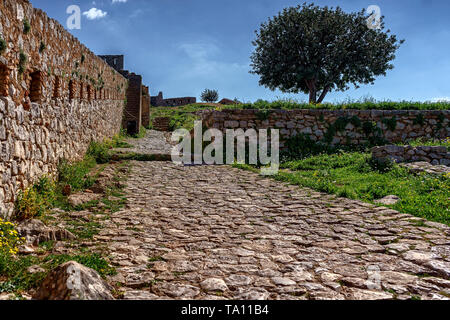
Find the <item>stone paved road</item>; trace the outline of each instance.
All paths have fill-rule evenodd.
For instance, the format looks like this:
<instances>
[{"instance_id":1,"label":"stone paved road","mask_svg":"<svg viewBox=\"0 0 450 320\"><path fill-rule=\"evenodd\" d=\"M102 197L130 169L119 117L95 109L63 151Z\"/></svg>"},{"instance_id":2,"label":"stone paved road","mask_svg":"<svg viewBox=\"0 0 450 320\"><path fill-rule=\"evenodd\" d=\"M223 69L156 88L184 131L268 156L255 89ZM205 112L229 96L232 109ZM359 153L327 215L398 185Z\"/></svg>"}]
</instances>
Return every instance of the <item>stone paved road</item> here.
<instances>
[{"instance_id":1,"label":"stone paved road","mask_svg":"<svg viewBox=\"0 0 450 320\"><path fill-rule=\"evenodd\" d=\"M447 299L450 295L450 228L440 224L428 222L384 208L378 208L361 202L338 198L288 185L251 173L225 166L177 166L169 162L134 162L126 190L129 202L125 209L114 214L97 239L106 243L113 263L120 273L109 280L123 283L124 299L387 299L396 298Z\"/></svg>"},{"instance_id":2,"label":"stone paved road","mask_svg":"<svg viewBox=\"0 0 450 320\"><path fill-rule=\"evenodd\" d=\"M170 155L172 149L171 145L167 143L165 135L166 133L158 131L152 130L147 130L146 134L144 138L138 139L129 138L126 142L134 146L131 148L119 148L115 151L124 152L133 152L139 154L157 154Z\"/></svg>"}]
</instances>

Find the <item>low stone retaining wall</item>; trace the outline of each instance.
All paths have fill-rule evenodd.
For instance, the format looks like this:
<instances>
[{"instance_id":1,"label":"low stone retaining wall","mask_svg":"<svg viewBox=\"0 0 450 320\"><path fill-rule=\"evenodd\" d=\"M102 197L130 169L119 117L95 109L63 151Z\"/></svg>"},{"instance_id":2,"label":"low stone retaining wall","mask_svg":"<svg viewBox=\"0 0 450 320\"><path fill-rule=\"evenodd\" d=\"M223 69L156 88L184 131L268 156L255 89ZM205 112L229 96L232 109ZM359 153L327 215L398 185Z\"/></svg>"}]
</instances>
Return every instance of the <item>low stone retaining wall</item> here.
<instances>
[{"instance_id":1,"label":"low stone retaining wall","mask_svg":"<svg viewBox=\"0 0 450 320\"><path fill-rule=\"evenodd\" d=\"M226 109L221 111L215 111L209 110L199 113L203 120L204 125L210 128L217 128L224 132L228 129L260 129L273 128L280 129L281 146L283 146L283 141L300 133L309 135L315 141L325 140L332 145L345 144L362 144L374 138L381 138L390 143L394 143L422 137L443 139L450 136L450 110L422 110L418 111L396 110L326 110L314 109L292 110L246 110Z\"/></svg>"},{"instance_id":2,"label":"low stone retaining wall","mask_svg":"<svg viewBox=\"0 0 450 320\"><path fill-rule=\"evenodd\" d=\"M450 166L450 153L446 147L440 146L421 146L417 147L407 146L385 145L387 146L376 147L372 149L372 154L374 158L383 159L390 159L394 161L399 163L404 162L413 162L424 161L430 163L434 165L443 165Z\"/></svg>"}]
</instances>

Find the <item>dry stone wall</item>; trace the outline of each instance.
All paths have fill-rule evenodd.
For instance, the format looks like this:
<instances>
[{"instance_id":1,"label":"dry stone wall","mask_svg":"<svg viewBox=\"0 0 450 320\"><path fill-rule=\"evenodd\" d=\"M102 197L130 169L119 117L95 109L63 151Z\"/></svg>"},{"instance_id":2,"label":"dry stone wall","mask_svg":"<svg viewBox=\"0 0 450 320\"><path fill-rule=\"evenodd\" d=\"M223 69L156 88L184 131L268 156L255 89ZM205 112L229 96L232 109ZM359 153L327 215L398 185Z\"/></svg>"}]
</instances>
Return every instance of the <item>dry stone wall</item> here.
<instances>
[{"instance_id":1,"label":"dry stone wall","mask_svg":"<svg viewBox=\"0 0 450 320\"><path fill-rule=\"evenodd\" d=\"M71 161L82 159L91 140L101 141L118 133L120 129L123 111L127 80L83 45L56 21L47 17L43 11L36 9L26 0L1 0L0 5L0 36L6 46L0 55L0 216L10 216L18 191L27 187L42 175L55 173L59 159L64 158Z\"/></svg>"},{"instance_id":2,"label":"dry stone wall","mask_svg":"<svg viewBox=\"0 0 450 320\"><path fill-rule=\"evenodd\" d=\"M430 138L445 138L450 136L450 110L428 111L409 111L391 110L387 111L373 110L326 110L314 109L292 110L246 110L226 109L221 111L203 111L199 113L203 120L204 125L210 128L217 128L225 133L226 129L260 129L275 128L280 130L281 148L284 144L284 141L300 133L310 136L314 141L326 141L333 145L342 144L361 144L378 137L390 142L399 142L421 137Z\"/></svg>"},{"instance_id":3,"label":"dry stone wall","mask_svg":"<svg viewBox=\"0 0 450 320\"><path fill-rule=\"evenodd\" d=\"M374 147L372 150L373 157L380 159L388 159L392 160L396 162L415 162L422 161L430 163L434 165L443 165L450 166L450 153L446 147L442 146L420 146L416 147L410 146L406 146L388 145L386 146Z\"/></svg>"}]
</instances>

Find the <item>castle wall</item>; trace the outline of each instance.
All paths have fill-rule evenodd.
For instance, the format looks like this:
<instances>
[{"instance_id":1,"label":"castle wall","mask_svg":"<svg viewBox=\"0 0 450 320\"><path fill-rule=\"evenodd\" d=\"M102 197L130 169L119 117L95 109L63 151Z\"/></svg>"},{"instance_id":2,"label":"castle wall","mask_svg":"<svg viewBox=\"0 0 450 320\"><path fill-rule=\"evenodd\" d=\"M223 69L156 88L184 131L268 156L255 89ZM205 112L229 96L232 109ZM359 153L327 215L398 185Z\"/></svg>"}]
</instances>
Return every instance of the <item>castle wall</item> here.
<instances>
[{"instance_id":1,"label":"castle wall","mask_svg":"<svg viewBox=\"0 0 450 320\"><path fill-rule=\"evenodd\" d=\"M0 5L0 41L7 46L0 54L0 216L10 217L18 191L26 188L42 175L56 173L58 163L61 158L73 161L82 159L91 141L101 141L120 132L127 80L93 53L68 32L55 20L48 17L42 10L36 9L26 0L1 0Z\"/></svg>"},{"instance_id":2,"label":"castle wall","mask_svg":"<svg viewBox=\"0 0 450 320\"><path fill-rule=\"evenodd\" d=\"M122 127L127 129L127 133L131 135L139 133L141 128L142 122L142 110L141 106L142 100L142 76L132 73L127 75L128 81L129 79L128 88L126 94L127 98L127 102L123 118Z\"/></svg>"},{"instance_id":3,"label":"castle wall","mask_svg":"<svg viewBox=\"0 0 450 320\"><path fill-rule=\"evenodd\" d=\"M163 93L159 92L158 96L151 97L151 105L156 107L165 106L174 107L178 106L182 106L196 103L196 98L194 97L190 97L172 98L164 99L163 97Z\"/></svg>"},{"instance_id":4,"label":"castle wall","mask_svg":"<svg viewBox=\"0 0 450 320\"><path fill-rule=\"evenodd\" d=\"M144 127L148 127L150 123L150 96L149 87L146 86L142 86L142 95L141 99L142 115L142 124Z\"/></svg>"}]
</instances>

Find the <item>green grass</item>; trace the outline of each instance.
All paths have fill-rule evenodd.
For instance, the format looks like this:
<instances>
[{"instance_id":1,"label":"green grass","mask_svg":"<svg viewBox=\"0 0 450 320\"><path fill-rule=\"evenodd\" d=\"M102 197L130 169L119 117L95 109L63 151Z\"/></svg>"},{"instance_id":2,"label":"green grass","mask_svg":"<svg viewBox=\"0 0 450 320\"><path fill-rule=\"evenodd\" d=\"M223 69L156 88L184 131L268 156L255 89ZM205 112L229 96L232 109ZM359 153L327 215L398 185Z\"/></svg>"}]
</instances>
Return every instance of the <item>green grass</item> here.
<instances>
[{"instance_id":1,"label":"green grass","mask_svg":"<svg viewBox=\"0 0 450 320\"><path fill-rule=\"evenodd\" d=\"M105 197L98 201L94 201L75 208L68 204L67 197L63 195L63 191L66 186L70 186L70 190L74 192L88 188L93 184L100 172L104 169L105 165L98 165L111 157L111 150L123 142L123 137L113 139L102 144L91 144L88 153L82 161L73 163L62 161L59 166L58 174L55 180L45 176L40 179L23 194L16 204L16 217L39 218L45 221L55 220L54 216L50 214L50 209L56 207L67 210L84 210L98 205L101 200L102 206L93 210L95 214L103 214L106 219L109 213L117 211L124 207L126 200L123 190L123 185L118 182L124 181L124 176L129 170L124 170L124 166L129 166L126 162L119 164L110 185L107 186ZM113 275L117 273L99 253L92 253L82 252L71 255L58 255L50 254L55 244L54 240L39 244L37 251L38 256L21 256L15 257L0 251L0 292L15 293L19 298L21 292L25 292L33 288L37 288L50 271L59 265L68 261L76 261L99 272L100 276ZM76 235L78 240L74 241L90 239L101 230L101 218L88 221L73 219L66 213L63 217L67 225L67 229ZM32 274L27 271L29 267L35 265L42 267L44 271ZM95 173L91 170L97 167Z\"/></svg>"},{"instance_id":2,"label":"green grass","mask_svg":"<svg viewBox=\"0 0 450 320\"><path fill-rule=\"evenodd\" d=\"M155 118L164 117L170 118L169 126L171 131L182 128L186 129L190 131L194 128L194 121L199 120L201 118L193 114L193 112L206 109L214 109L214 107L209 106L205 106L187 105L189 106L177 107L152 107L150 117L150 124L149 128L152 129L152 124Z\"/></svg>"},{"instance_id":3,"label":"green grass","mask_svg":"<svg viewBox=\"0 0 450 320\"><path fill-rule=\"evenodd\" d=\"M443 146L447 147L448 150L450 150L450 138L440 140L438 139L433 139L429 140L422 138L418 138L418 139L405 142L406 143L399 143L396 145L409 145L414 147L423 146Z\"/></svg>"},{"instance_id":4,"label":"green grass","mask_svg":"<svg viewBox=\"0 0 450 320\"><path fill-rule=\"evenodd\" d=\"M106 260L98 253L87 253L89 254L66 255L50 255L46 257L43 261L45 266L50 269L53 269L60 265L65 263L69 261L75 261L83 265L96 271L103 277L110 275L116 275L117 273L114 267L110 266Z\"/></svg>"},{"instance_id":5,"label":"green grass","mask_svg":"<svg viewBox=\"0 0 450 320\"><path fill-rule=\"evenodd\" d=\"M259 100L255 102L237 105L227 107L227 108L248 109L281 109L285 110L302 109L318 109L341 110L345 109L368 110L446 110L450 109L450 103L446 102L438 102L434 103L430 102L423 102L403 101L399 102L385 101L366 101L362 100L354 101L349 101L341 103L331 103L317 104L317 105L299 102L294 100L279 100L271 102L264 100Z\"/></svg>"},{"instance_id":6,"label":"green grass","mask_svg":"<svg viewBox=\"0 0 450 320\"><path fill-rule=\"evenodd\" d=\"M67 230L74 234L78 239L91 239L100 232L101 228L101 224L97 222L87 222L75 220L71 220L67 222L68 225Z\"/></svg>"},{"instance_id":7,"label":"green grass","mask_svg":"<svg viewBox=\"0 0 450 320\"><path fill-rule=\"evenodd\" d=\"M118 135L109 140L107 140L102 143L94 142L91 143L83 160L76 162L69 162L65 160L61 160L58 166L58 172L55 181L51 178L44 176L39 179L34 185L20 193L16 202L14 218L18 220L22 220L37 217L43 217L51 208L56 207L64 209L84 209L82 208L70 208L66 197L63 193L64 189L69 188L72 193L87 189L93 185L97 177L91 174L92 170L98 165L110 162L113 156L112 149L119 147L128 146L124 141L124 135ZM96 203L87 205L95 205Z\"/></svg>"},{"instance_id":8,"label":"green grass","mask_svg":"<svg viewBox=\"0 0 450 320\"><path fill-rule=\"evenodd\" d=\"M60 162L58 169L58 180L59 184L64 185L70 185L72 190L72 191L76 191L83 190L92 186L95 180L89 174L92 169L98 164L92 156L86 156L84 160L79 162L74 163L70 163L64 160Z\"/></svg>"},{"instance_id":9,"label":"green grass","mask_svg":"<svg viewBox=\"0 0 450 320\"><path fill-rule=\"evenodd\" d=\"M398 195L402 200L390 207L401 212L450 225L450 179L445 176L437 176L426 174L414 175L404 168L394 165L386 168L387 172L382 172L375 170L369 154L355 152L329 155L318 155L301 160L286 162L281 165L282 170L274 178L278 180L351 199L357 199L371 203L388 195ZM236 165L241 168L256 171L256 169L247 165Z\"/></svg>"},{"instance_id":10,"label":"green grass","mask_svg":"<svg viewBox=\"0 0 450 320\"><path fill-rule=\"evenodd\" d=\"M132 135L125 134L125 137L127 137L135 139L140 139L145 137L146 135L147 129L145 127L141 126L139 133ZM129 145L129 147L132 147L132 145ZM118 147L120 146L115 146Z\"/></svg>"},{"instance_id":11,"label":"green grass","mask_svg":"<svg viewBox=\"0 0 450 320\"><path fill-rule=\"evenodd\" d=\"M103 277L116 274L116 270L103 258L98 253L81 253L73 255L49 255L44 257L28 256L22 256L15 258L0 253L0 292L17 293L23 292L34 288L38 288L41 283L51 270L64 263L70 261L75 261L87 267L94 269ZM32 274L27 271L29 267L35 265L39 266L45 271Z\"/></svg>"},{"instance_id":12,"label":"green grass","mask_svg":"<svg viewBox=\"0 0 450 320\"><path fill-rule=\"evenodd\" d=\"M112 160L119 161L132 161L130 160L146 162L159 161L171 161L171 156L162 154L161 155L157 154L142 154L131 152L127 153L116 153L112 156Z\"/></svg>"},{"instance_id":13,"label":"green grass","mask_svg":"<svg viewBox=\"0 0 450 320\"><path fill-rule=\"evenodd\" d=\"M233 105L224 105L220 106L203 104L194 104L178 107L152 107L151 112L158 116L164 116L179 113L193 113L197 111L204 110L243 109L278 110L279 109L285 110L306 109L318 109L341 110L347 109L364 110L450 110L450 102L425 102L403 101L398 102L390 101L377 101L369 99L350 100L338 103L311 104L291 99L281 99L273 101L269 101L260 99L252 103L245 103Z\"/></svg>"}]
</instances>

